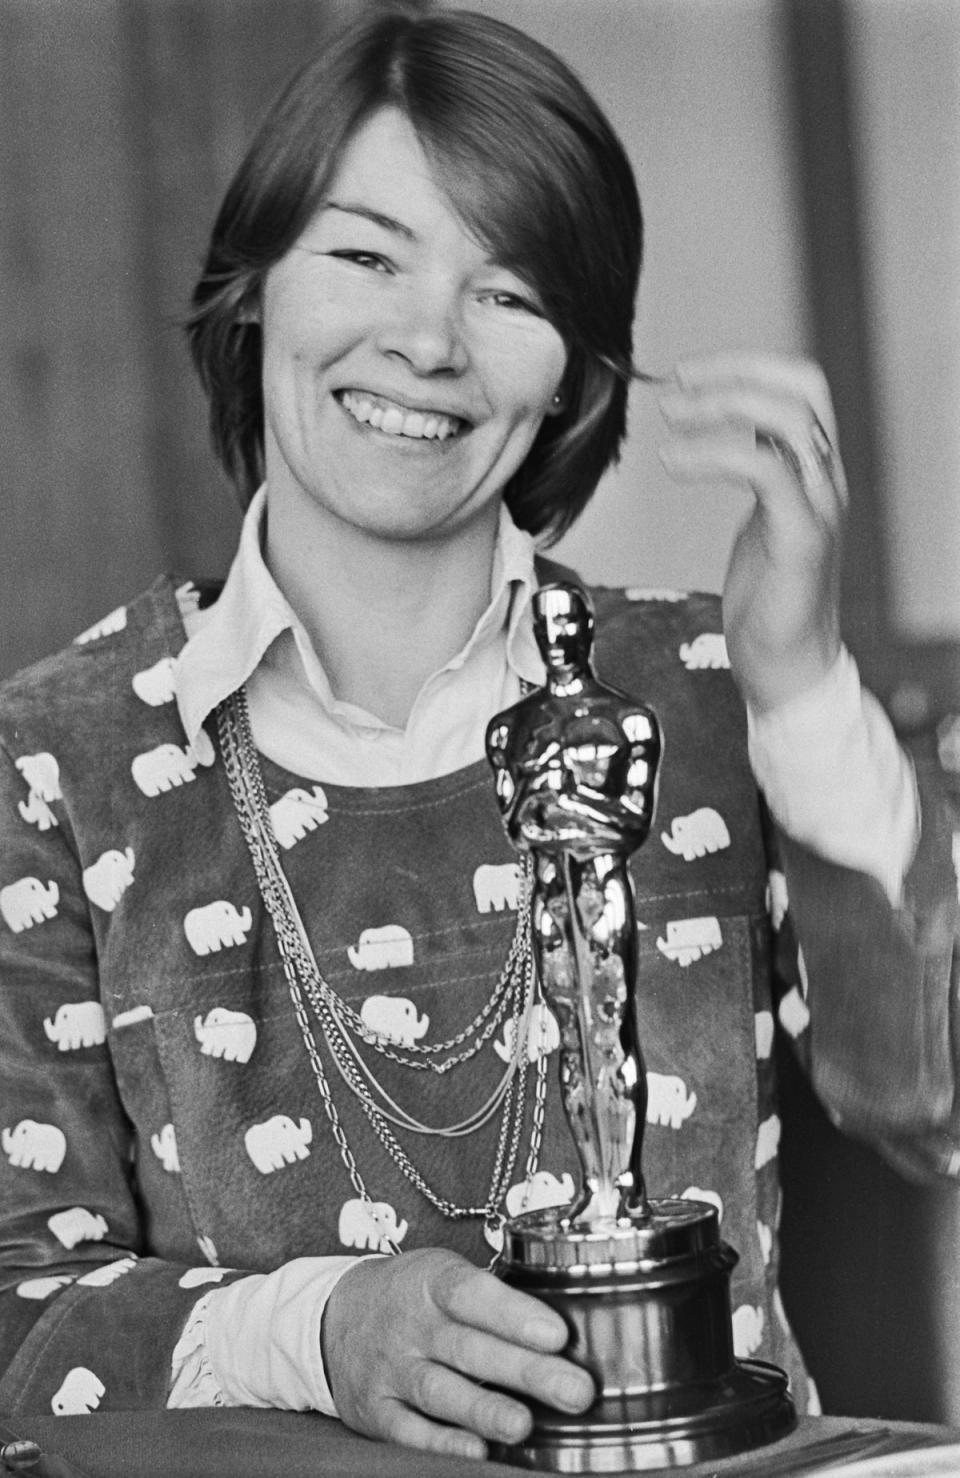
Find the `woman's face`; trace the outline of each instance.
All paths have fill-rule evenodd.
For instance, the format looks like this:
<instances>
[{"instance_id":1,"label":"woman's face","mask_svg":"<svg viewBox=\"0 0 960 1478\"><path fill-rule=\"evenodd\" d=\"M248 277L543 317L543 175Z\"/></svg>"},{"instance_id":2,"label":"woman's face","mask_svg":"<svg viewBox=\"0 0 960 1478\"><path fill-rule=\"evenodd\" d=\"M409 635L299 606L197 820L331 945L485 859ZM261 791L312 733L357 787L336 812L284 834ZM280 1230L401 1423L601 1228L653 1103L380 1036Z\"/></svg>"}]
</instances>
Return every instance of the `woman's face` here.
<instances>
[{"instance_id":1,"label":"woman's face","mask_svg":"<svg viewBox=\"0 0 960 1478\"><path fill-rule=\"evenodd\" d=\"M386 540L437 539L484 518L494 526L501 490L523 461L561 383L567 357L561 335L542 315L535 293L513 273L491 261L486 248L469 235L436 183L411 125L402 113L390 107L379 112L357 131L343 154L324 203L295 245L266 275L262 303L266 470L271 508L284 501L294 527L331 533L344 523Z\"/></svg>"}]
</instances>

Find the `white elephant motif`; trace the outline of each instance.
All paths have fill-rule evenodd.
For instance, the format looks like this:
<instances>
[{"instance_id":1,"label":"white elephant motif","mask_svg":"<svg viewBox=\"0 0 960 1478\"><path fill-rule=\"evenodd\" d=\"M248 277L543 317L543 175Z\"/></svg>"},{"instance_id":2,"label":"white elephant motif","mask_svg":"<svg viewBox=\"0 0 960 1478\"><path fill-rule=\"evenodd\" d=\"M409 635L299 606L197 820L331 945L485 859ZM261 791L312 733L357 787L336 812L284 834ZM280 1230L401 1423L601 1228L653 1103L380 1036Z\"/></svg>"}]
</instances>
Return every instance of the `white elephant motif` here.
<instances>
[{"instance_id":1,"label":"white elephant motif","mask_svg":"<svg viewBox=\"0 0 960 1478\"><path fill-rule=\"evenodd\" d=\"M184 918L183 926L186 937L193 951L200 957L225 947L242 945L252 924L252 915L248 906L243 906L239 912L233 903L226 900L215 900L209 904L190 910Z\"/></svg>"},{"instance_id":2,"label":"white elephant motif","mask_svg":"<svg viewBox=\"0 0 960 1478\"><path fill-rule=\"evenodd\" d=\"M17 933L56 916L60 894L57 883L51 880L45 885L37 877L25 876L0 889L0 914L12 932Z\"/></svg>"},{"instance_id":3,"label":"white elephant motif","mask_svg":"<svg viewBox=\"0 0 960 1478\"><path fill-rule=\"evenodd\" d=\"M106 1039L106 1023L104 1011L100 1003L95 1001L82 1001L61 1004L53 1018L44 1018L44 1029L47 1039L56 1044L60 1051L69 1051L101 1045Z\"/></svg>"},{"instance_id":4,"label":"white elephant motif","mask_svg":"<svg viewBox=\"0 0 960 1478\"><path fill-rule=\"evenodd\" d=\"M109 1286L126 1274L135 1266L138 1260L136 1256L131 1255L101 1264L76 1279L78 1285L101 1287Z\"/></svg>"},{"instance_id":5,"label":"white elephant motif","mask_svg":"<svg viewBox=\"0 0 960 1478\"><path fill-rule=\"evenodd\" d=\"M112 1018L111 1025L114 1030L122 1029L146 1020L152 1019L154 1015L152 1007L146 1004L141 1004L119 1013Z\"/></svg>"},{"instance_id":6,"label":"white elephant motif","mask_svg":"<svg viewBox=\"0 0 960 1478\"><path fill-rule=\"evenodd\" d=\"M722 816L713 807L702 807L687 815L674 817L669 832L661 832L661 841L672 854L681 856L688 862L729 847L731 839L727 826Z\"/></svg>"},{"instance_id":7,"label":"white elephant motif","mask_svg":"<svg viewBox=\"0 0 960 1478\"><path fill-rule=\"evenodd\" d=\"M778 1007L778 1017L782 1026L790 1036L796 1039L807 1029L810 1019L810 1010L799 989L794 985L782 998Z\"/></svg>"},{"instance_id":8,"label":"white elephant motif","mask_svg":"<svg viewBox=\"0 0 960 1478\"><path fill-rule=\"evenodd\" d=\"M774 930L779 930L789 907L786 879L783 871L773 869L768 872L767 899L767 907Z\"/></svg>"},{"instance_id":9,"label":"white elephant motif","mask_svg":"<svg viewBox=\"0 0 960 1478\"><path fill-rule=\"evenodd\" d=\"M20 1298L35 1300L44 1300L58 1290L74 1281L74 1274L55 1274L26 1280L16 1286L16 1293Z\"/></svg>"},{"instance_id":10,"label":"white elephant motif","mask_svg":"<svg viewBox=\"0 0 960 1478\"><path fill-rule=\"evenodd\" d=\"M245 1132L244 1141L247 1152L254 1165L261 1173L266 1174L299 1160L305 1159L309 1153L308 1147L312 1140L312 1125L308 1119L302 1117L298 1126L286 1115L278 1114L263 1122L254 1124Z\"/></svg>"},{"instance_id":11,"label":"white elephant motif","mask_svg":"<svg viewBox=\"0 0 960 1478\"><path fill-rule=\"evenodd\" d=\"M0 1134L0 1145L14 1168L23 1168L56 1173L62 1165L66 1152L67 1142L64 1134L57 1126L24 1118L12 1128L4 1127Z\"/></svg>"},{"instance_id":12,"label":"white elephant motif","mask_svg":"<svg viewBox=\"0 0 960 1478\"><path fill-rule=\"evenodd\" d=\"M185 1271L178 1281L178 1286L187 1289L220 1282L225 1275L226 1270L215 1267L194 1267Z\"/></svg>"},{"instance_id":13,"label":"white elephant motif","mask_svg":"<svg viewBox=\"0 0 960 1478\"><path fill-rule=\"evenodd\" d=\"M105 911L112 912L126 890L133 883L135 856L132 847L128 847L122 852L116 849L106 850L97 860L83 871L82 878L84 890L89 900Z\"/></svg>"},{"instance_id":14,"label":"white elephant motif","mask_svg":"<svg viewBox=\"0 0 960 1478\"><path fill-rule=\"evenodd\" d=\"M721 946L722 938L719 920L715 917L701 917L667 922L666 938L658 937L656 946L664 956L685 968Z\"/></svg>"},{"instance_id":15,"label":"white elephant motif","mask_svg":"<svg viewBox=\"0 0 960 1478\"><path fill-rule=\"evenodd\" d=\"M137 697L150 706L159 707L172 701L175 695L175 659L169 655L160 658L151 666L135 673L131 681L132 688Z\"/></svg>"},{"instance_id":16,"label":"white elephant motif","mask_svg":"<svg viewBox=\"0 0 960 1478\"><path fill-rule=\"evenodd\" d=\"M771 1227L758 1219L756 1223L758 1240L764 1265L768 1266L771 1260L773 1240L773 1235Z\"/></svg>"},{"instance_id":17,"label":"white elephant motif","mask_svg":"<svg viewBox=\"0 0 960 1478\"><path fill-rule=\"evenodd\" d=\"M124 605L116 608L91 626L83 631L74 638L75 644L81 645L111 635L116 634L125 629L127 622L127 609Z\"/></svg>"},{"instance_id":18,"label":"white elephant motif","mask_svg":"<svg viewBox=\"0 0 960 1478\"><path fill-rule=\"evenodd\" d=\"M48 1217L47 1224L52 1233L68 1251L83 1241L100 1241L107 1235L108 1225L103 1216L83 1207L73 1207Z\"/></svg>"},{"instance_id":19,"label":"white elephant motif","mask_svg":"<svg viewBox=\"0 0 960 1478\"><path fill-rule=\"evenodd\" d=\"M506 1215L513 1217L528 1211L569 1204L574 1198L575 1186L572 1176L566 1172L559 1179L549 1171L539 1171L529 1181L516 1182L507 1193L504 1204ZM504 1239L502 1228L488 1223L484 1227L484 1238L495 1252L501 1252Z\"/></svg>"},{"instance_id":20,"label":"white elephant motif","mask_svg":"<svg viewBox=\"0 0 960 1478\"><path fill-rule=\"evenodd\" d=\"M500 864L482 864L475 870L473 878L473 891L478 912L485 913L507 909L516 911L520 906L523 874L520 864L514 861Z\"/></svg>"},{"instance_id":21,"label":"white elephant motif","mask_svg":"<svg viewBox=\"0 0 960 1478\"><path fill-rule=\"evenodd\" d=\"M283 849L288 849L310 832L328 820L326 794L320 785L314 785L312 793L301 787L293 787L270 806L271 821L277 842Z\"/></svg>"},{"instance_id":22,"label":"white elephant motif","mask_svg":"<svg viewBox=\"0 0 960 1478\"><path fill-rule=\"evenodd\" d=\"M755 1169L759 1170L777 1156L781 1134L781 1122L778 1116L775 1114L770 1116L758 1126L758 1132L755 1157Z\"/></svg>"},{"instance_id":23,"label":"white elephant motif","mask_svg":"<svg viewBox=\"0 0 960 1478\"><path fill-rule=\"evenodd\" d=\"M356 1197L345 1202L341 1209L338 1226L340 1242L343 1246L386 1253L390 1251L390 1244L399 1245L407 1233L408 1225L406 1220L397 1221L396 1211L389 1203L368 1201Z\"/></svg>"},{"instance_id":24,"label":"white elephant motif","mask_svg":"<svg viewBox=\"0 0 960 1478\"><path fill-rule=\"evenodd\" d=\"M530 1211L568 1204L573 1200L576 1188L572 1177L567 1171L559 1178L550 1171L538 1171L528 1180L514 1184L506 1194L505 1203L507 1214L512 1217Z\"/></svg>"},{"instance_id":25,"label":"white elephant motif","mask_svg":"<svg viewBox=\"0 0 960 1478\"><path fill-rule=\"evenodd\" d=\"M653 1125L660 1125L678 1130L696 1108L697 1096L693 1091L688 1092L686 1083L681 1077L648 1071L646 1075L648 1094L646 1122Z\"/></svg>"},{"instance_id":26,"label":"white elephant motif","mask_svg":"<svg viewBox=\"0 0 960 1478\"><path fill-rule=\"evenodd\" d=\"M200 606L200 592L192 580L183 583L175 589L175 596L181 616L188 616L196 613Z\"/></svg>"},{"instance_id":27,"label":"white elephant motif","mask_svg":"<svg viewBox=\"0 0 960 1478\"><path fill-rule=\"evenodd\" d=\"M54 1414L59 1416L87 1414L98 1408L106 1389L99 1377L87 1367L77 1366L70 1370L59 1388L52 1398L51 1405Z\"/></svg>"},{"instance_id":28,"label":"white elephant motif","mask_svg":"<svg viewBox=\"0 0 960 1478\"><path fill-rule=\"evenodd\" d=\"M759 1306L741 1305L735 1310L732 1318L734 1349L737 1359L747 1359L759 1349L762 1341L765 1319L763 1308Z\"/></svg>"},{"instance_id":29,"label":"white elephant motif","mask_svg":"<svg viewBox=\"0 0 960 1478\"><path fill-rule=\"evenodd\" d=\"M537 1002L532 1007L529 1015L526 1039L527 1062L534 1063L542 1056L548 1055L559 1047L560 1041L559 1026L555 1017L545 1002ZM507 1062L513 1059L517 1027L512 1017L505 1022L502 1040L494 1040L493 1045L495 1051L502 1061Z\"/></svg>"},{"instance_id":30,"label":"white elephant motif","mask_svg":"<svg viewBox=\"0 0 960 1478\"><path fill-rule=\"evenodd\" d=\"M408 1047L413 1046L428 1030L430 1018L426 1012L419 1016L415 1003L405 998L374 995L364 1001L359 1014L364 1025L378 1043L392 1043Z\"/></svg>"},{"instance_id":31,"label":"white elephant motif","mask_svg":"<svg viewBox=\"0 0 960 1478\"><path fill-rule=\"evenodd\" d=\"M18 810L23 820L27 823L36 826L39 831L46 831L58 826L57 818L47 802L35 791L31 790L26 801L18 801Z\"/></svg>"},{"instance_id":32,"label":"white elephant motif","mask_svg":"<svg viewBox=\"0 0 960 1478\"><path fill-rule=\"evenodd\" d=\"M756 1013L754 1018L755 1028L755 1049L758 1060L765 1060L769 1058L772 1050L774 1034L774 1019L772 1013L768 1011L761 1011Z\"/></svg>"},{"instance_id":33,"label":"white elephant motif","mask_svg":"<svg viewBox=\"0 0 960 1478\"><path fill-rule=\"evenodd\" d=\"M197 1244L202 1254L206 1257L208 1262L214 1267L218 1266L219 1260L218 1252L212 1238L205 1234L202 1234L197 1237Z\"/></svg>"},{"instance_id":34,"label":"white elephant motif","mask_svg":"<svg viewBox=\"0 0 960 1478\"><path fill-rule=\"evenodd\" d=\"M696 1201L711 1205L717 1210L718 1221L722 1221L724 1210L723 1200L718 1193L710 1189L705 1189L695 1186L690 1186L681 1193L681 1199Z\"/></svg>"},{"instance_id":35,"label":"white elephant motif","mask_svg":"<svg viewBox=\"0 0 960 1478\"><path fill-rule=\"evenodd\" d=\"M939 762L947 772L960 773L960 715L948 715L937 728L937 741Z\"/></svg>"},{"instance_id":36,"label":"white elephant motif","mask_svg":"<svg viewBox=\"0 0 960 1478\"><path fill-rule=\"evenodd\" d=\"M159 745L134 757L131 766L131 773L136 784L144 795L152 797L194 780L197 766L209 766L214 763L215 753L206 732L201 729L194 742L182 747L170 742Z\"/></svg>"},{"instance_id":37,"label":"white elephant motif","mask_svg":"<svg viewBox=\"0 0 960 1478\"><path fill-rule=\"evenodd\" d=\"M252 1018L244 1012L236 1012L224 1007L213 1007L203 1019L198 1014L194 1020L194 1032L203 1054L228 1061L244 1064L250 1060L257 1041L257 1027Z\"/></svg>"},{"instance_id":38,"label":"white elephant motif","mask_svg":"<svg viewBox=\"0 0 960 1478\"><path fill-rule=\"evenodd\" d=\"M174 1125L170 1121L163 1125L162 1129L151 1136L151 1145L154 1152L162 1164L165 1171L169 1173L180 1173L180 1165Z\"/></svg>"},{"instance_id":39,"label":"white elephant motif","mask_svg":"<svg viewBox=\"0 0 960 1478\"><path fill-rule=\"evenodd\" d=\"M728 669L730 664L725 637L718 633L701 633L691 642L680 645L679 654L687 670L708 669Z\"/></svg>"},{"instance_id":40,"label":"white elephant motif","mask_svg":"<svg viewBox=\"0 0 960 1478\"><path fill-rule=\"evenodd\" d=\"M348 946L347 955L356 969L369 970L410 966L413 962L413 941L409 932L401 925L389 924L378 928L367 928L361 932L357 946Z\"/></svg>"},{"instance_id":41,"label":"white elephant motif","mask_svg":"<svg viewBox=\"0 0 960 1478\"><path fill-rule=\"evenodd\" d=\"M46 751L19 757L15 762L16 767L32 792L48 803L62 798L58 762L52 754Z\"/></svg>"}]
</instances>

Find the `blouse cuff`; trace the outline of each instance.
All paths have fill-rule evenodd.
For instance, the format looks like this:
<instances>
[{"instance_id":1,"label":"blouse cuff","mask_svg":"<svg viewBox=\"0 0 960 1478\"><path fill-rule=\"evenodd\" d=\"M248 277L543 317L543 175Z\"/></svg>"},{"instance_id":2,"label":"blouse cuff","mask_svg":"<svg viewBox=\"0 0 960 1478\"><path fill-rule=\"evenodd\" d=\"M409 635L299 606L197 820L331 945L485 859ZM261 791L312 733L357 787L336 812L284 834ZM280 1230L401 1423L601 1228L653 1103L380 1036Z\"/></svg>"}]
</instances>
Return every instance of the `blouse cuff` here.
<instances>
[{"instance_id":1,"label":"blouse cuff","mask_svg":"<svg viewBox=\"0 0 960 1478\"><path fill-rule=\"evenodd\" d=\"M199 1298L190 1315L172 1356L172 1381L167 1403L168 1408L173 1409L219 1406L224 1404L223 1393L211 1367L206 1345L206 1314L213 1290Z\"/></svg>"},{"instance_id":2,"label":"blouse cuff","mask_svg":"<svg viewBox=\"0 0 960 1478\"><path fill-rule=\"evenodd\" d=\"M210 1372L226 1406L246 1406L315 1411L332 1416L337 1415L322 1359L321 1324L326 1302L341 1276L358 1261L354 1255L295 1259L269 1274L253 1274L207 1294L204 1324L204 1349Z\"/></svg>"},{"instance_id":3,"label":"blouse cuff","mask_svg":"<svg viewBox=\"0 0 960 1478\"><path fill-rule=\"evenodd\" d=\"M915 773L877 699L861 686L856 662L844 647L828 673L815 687L770 711L758 715L747 709L750 762L773 815L788 834L827 860L871 875L880 883L894 908L902 902L903 883L919 841L920 811Z\"/></svg>"}]
</instances>

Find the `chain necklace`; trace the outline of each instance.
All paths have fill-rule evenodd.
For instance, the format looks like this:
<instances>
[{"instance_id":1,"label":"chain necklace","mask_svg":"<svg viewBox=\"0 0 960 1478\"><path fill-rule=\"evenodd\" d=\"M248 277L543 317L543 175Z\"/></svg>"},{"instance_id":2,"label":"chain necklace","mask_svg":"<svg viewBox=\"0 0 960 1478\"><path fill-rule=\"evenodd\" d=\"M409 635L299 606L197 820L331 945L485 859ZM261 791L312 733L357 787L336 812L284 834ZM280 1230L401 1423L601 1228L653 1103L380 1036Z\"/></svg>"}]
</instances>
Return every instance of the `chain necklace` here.
<instances>
[{"instance_id":1,"label":"chain necklace","mask_svg":"<svg viewBox=\"0 0 960 1478\"><path fill-rule=\"evenodd\" d=\"M372 1202L341 1121L303 996L309 1001L338 1074L359 1103L388 1156L412 1185L447 1219L482 1217L491 1229L502 1225L501 1204L514 1176L525 1115L529 1025L538 990L531 938L532 862L524 858L516 931L508 955L491 995L471 1022L448 1041L426 1045L412 1044L403 1051L374 1033L321 975L290 885L282 869L259 759L251 731L245 690L240 688L217 707L218 734L232 800L254 865L260 892L273 924L290 997L328 1122L353 1189L364 1203ZM458 1122L442 1126L425 1125L403 1110L379 1083L359 1052L358 1041L406 1068L445 1074L474 1058L505 1020L512 1031L511 1056L497 1086L479 1108ZM501 1119L489 1190L482 1206L460 1206L433 1190L398 1141L391 1125L428 1137L457 1138L477 1132L499 1112ZM538 1052L532 1127L524 1177L527 1182L536 1174L542 1141L545 1108L547 1053ZM383 1249L399 1254L399 1246L383 1237Z\"/></svg>"}]
</instances>

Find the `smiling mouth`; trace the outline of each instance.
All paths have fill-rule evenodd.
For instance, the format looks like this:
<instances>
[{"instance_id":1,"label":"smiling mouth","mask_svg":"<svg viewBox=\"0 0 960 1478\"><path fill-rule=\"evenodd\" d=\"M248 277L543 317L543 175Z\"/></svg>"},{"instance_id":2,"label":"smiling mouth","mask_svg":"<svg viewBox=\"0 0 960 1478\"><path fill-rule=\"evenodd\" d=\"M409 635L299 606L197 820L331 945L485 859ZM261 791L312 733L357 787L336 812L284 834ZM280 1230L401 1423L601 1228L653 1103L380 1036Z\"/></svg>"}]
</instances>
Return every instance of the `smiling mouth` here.
<instances>
[{"instance_id":1,"label":"smiling mouth","mask_svg":"<svg viewBox=\"0 0 960 1478\"><path fill-rule=\"evenodd\" d=\"M430 440L445 441L460 434L467 425L464 420L435 411L410 410L394 402L347 389L337 395L338 402L357 423L368 425L390 436L398 436L416 440Z\"/></svg>"}]
</instances>

